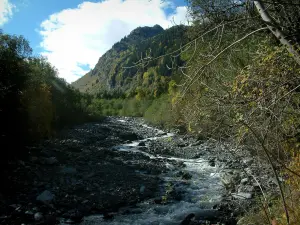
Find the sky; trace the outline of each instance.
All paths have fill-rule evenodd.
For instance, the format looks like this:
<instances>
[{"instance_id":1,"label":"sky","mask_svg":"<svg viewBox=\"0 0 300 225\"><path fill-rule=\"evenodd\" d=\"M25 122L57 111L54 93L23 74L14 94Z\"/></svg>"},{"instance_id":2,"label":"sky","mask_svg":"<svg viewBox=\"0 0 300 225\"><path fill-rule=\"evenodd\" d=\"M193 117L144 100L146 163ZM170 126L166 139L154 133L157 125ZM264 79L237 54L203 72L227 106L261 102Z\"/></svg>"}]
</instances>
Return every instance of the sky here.
<instances>
[{"instance_id":1,"label":"sky","mask_svg":"<svg viewBox=\"0 0 300 225\"><path fill-rule=\"evenodd\" d=\"M128 34L137 27L142 26L153 26L157 24L161 25L165 29L177 24L188 24L187 8L184 0L104 0L100 1L94 0L87 1L77 0L0 0L0 28L3 32L11 34L22 35L29 41L35 55L41 55L47 57L49 62L58 69L59 76L65 79L69 83L75 81L92 69L98 61L99 57L109 50L113 44Z\"/></svg>"}]
</instances>

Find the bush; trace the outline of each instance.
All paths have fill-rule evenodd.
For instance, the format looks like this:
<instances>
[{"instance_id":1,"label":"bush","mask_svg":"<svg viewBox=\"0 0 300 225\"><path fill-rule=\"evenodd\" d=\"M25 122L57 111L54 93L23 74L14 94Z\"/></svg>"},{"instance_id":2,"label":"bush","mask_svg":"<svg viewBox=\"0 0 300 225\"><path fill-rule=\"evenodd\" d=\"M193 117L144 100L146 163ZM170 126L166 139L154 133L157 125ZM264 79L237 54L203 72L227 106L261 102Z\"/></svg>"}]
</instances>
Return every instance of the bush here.
<instances>
[{"instance_id":1,"label":"bush","mask_svg":"<svg viewBox=\"0 0 300 225\"><path fill-rule=\"evenodd\" d=\"M172 105L170 100L170 96L166 94L162 95L158 98L153 100L152 104L149 107L145 112L144 115L145 119L149 122L156 125L168 127L175 125L173 119Z\"/></svg>"}]
</instances>

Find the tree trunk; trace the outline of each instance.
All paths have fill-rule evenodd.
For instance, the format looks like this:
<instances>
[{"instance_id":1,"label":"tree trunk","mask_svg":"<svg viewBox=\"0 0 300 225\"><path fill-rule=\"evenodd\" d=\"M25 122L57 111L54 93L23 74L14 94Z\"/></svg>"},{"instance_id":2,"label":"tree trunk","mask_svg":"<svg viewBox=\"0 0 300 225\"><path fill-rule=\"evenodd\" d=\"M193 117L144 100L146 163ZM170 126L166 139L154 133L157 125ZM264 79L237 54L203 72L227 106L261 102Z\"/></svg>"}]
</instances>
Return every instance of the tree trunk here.
<instances>
[{"instance_id":1,"label":"tree trunk","mask_svg":"<svg viewBox=\"0 0 300 225\"><path fill-rule=\"evenodd\" d=\"M274 26L275 23L270 16L261 0L254 0L254 3L262 19L267 25L269 29L276 37L287 49L292 55L296 62L300 65L300 55L295 46L293 46L285 36L281 30L276 26Z\"/></svg>"}]
</instances>

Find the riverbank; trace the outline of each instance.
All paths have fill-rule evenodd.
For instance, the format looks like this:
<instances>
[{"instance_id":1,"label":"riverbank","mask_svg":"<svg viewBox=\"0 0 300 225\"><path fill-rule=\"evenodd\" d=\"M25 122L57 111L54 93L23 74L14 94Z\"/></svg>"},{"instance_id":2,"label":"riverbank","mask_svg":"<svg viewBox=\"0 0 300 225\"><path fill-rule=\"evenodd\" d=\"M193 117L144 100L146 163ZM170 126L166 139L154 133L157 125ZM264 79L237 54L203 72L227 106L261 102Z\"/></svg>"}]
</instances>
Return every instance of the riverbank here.
<instances>
[{"instance_id":1,"label":"riverbank","mask_svg":"<svg viewBox=\"0 0 300 225\"><path fill-rule=\"evenodd\" d=\"M1 205L0 224L41 224L74 223L84 221L83 224L96 224L100 221L110 224L127 224L120 222L126 219L146 218L143 211L152 210L171 210L185 203L184 212L177 213L173 210L171 214L164 212L158 213L162 220L175 224L196 212L196 216L191 218L199 221L222 222L229 224L235 224L234 218L250 205L259 189L256 180L267 182L273 187L272 181L268 180L268 170L261 170L260 161L254 159L243 150L234 150L235 158L230 146L225 144L220 145L213 141L198 140L190 136L166 133L162 131L148 126L140 119L110 117L99 123L89 123L63 131L56 139L44 142L30 149L30 156L25 160L12 163L4 174L4 184L1 191ZM195 205L199 205L199 209L194 209ZM88 215L97 215L92 218ZM191 195L195 195L193 200Z\"/></svg>"}]
</instances>

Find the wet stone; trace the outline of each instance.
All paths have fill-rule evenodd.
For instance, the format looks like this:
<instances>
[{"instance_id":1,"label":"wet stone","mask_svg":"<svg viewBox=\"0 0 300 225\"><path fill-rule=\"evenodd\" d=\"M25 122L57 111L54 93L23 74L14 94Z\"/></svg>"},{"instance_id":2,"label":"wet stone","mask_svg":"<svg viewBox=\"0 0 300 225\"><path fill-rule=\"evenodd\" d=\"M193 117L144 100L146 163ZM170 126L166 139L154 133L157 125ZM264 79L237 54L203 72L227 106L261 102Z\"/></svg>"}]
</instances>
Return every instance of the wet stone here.
<instances>
[{"instance_id":1,"label":"wet stone","mask_svg":"<svg viewBox=\"0 0 300 225\"><path fill-rule=\"evenodd\" d=\"M39 201L46 203L47 202L51 202L54 198L55 197L50 191L46 190L45 191L41 193L41 194L37 196L36 200Z\"/></svg>"},{"instance_id":2,"label":"wet stone","mask_svg":"<svg viewBox=\"0 0 300 225\"><path fill-rule=\"evenodd\" d=\"M42 213L38 212L34 214L34 218L36 221L40 221L44 219L44 217Z\"/></svg>"}]
</instances>

